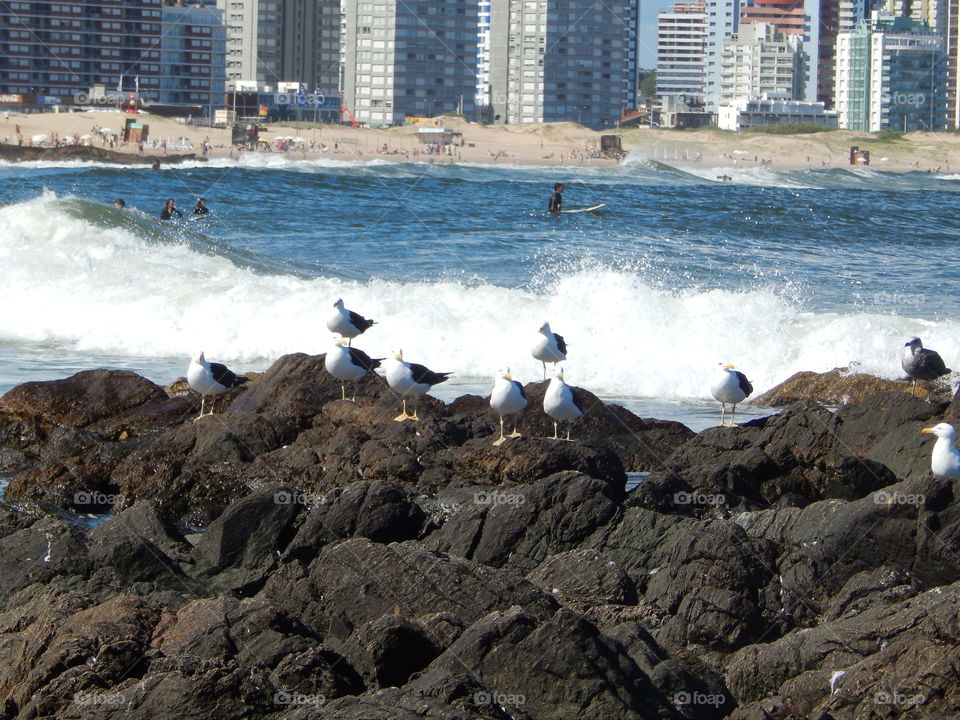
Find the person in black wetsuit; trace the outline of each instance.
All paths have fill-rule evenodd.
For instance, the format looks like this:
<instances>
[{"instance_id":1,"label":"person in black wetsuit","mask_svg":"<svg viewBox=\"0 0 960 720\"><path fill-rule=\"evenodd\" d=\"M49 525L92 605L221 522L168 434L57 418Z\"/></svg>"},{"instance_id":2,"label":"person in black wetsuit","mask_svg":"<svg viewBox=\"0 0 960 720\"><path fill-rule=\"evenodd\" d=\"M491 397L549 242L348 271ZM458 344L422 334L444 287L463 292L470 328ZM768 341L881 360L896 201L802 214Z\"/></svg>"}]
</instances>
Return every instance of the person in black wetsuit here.
<instances>
[{"instance_id":1,"label":"person in black wetsuit","mask_svg":"<svg viewBox=\"0 0 960 720\"><path fill-rule=\"evenodd\" d=\"M562 208L562 199L563 183L556 183L554 186L554 193L551 195L548 206L548 211L554 213L559 213Z\"/></svg>"},{"instance_id":2,"label":"person in black wetsuit","mask_svg":"<svg viewBox=\"0 0 960 720\"><path fill-rule=\"evenodd\" d=\"M175 206L175 200L171 198L166 201L164 209L160 212L160 219L165 220L171 220L175 214L178 218L182 218L182 214Z\"/></svg>"},{"instance_id":3,"label":"person in black wetsuit","mask_svg":"<svg viewBox=\"0 0 960 720\"><path fill-rule=\"evenodd\" d=\"M202 197L197 200L196 206L193 211L194 216L200 216L209 214L210 211L206 204L206 199Z\"/></svg>"},{"instance_id":4,"label":"person in black wetsuit","mask_svg":"<svg viewBox=\"0 0 960 720\"><path fill-rule=\"evenodd\" d=\"M125 209L125 201L122 199L116 199L114 204L115 208L120 209Z\"/></svg>"}]
</instances>

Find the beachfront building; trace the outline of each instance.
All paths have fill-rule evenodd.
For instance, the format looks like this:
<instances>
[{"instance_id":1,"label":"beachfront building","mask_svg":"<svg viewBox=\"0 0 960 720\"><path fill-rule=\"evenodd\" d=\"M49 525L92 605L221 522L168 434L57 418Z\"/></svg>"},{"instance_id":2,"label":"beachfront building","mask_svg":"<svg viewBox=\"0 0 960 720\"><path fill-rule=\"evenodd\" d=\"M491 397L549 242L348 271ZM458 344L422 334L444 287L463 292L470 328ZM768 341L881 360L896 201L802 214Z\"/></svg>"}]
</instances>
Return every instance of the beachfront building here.
<instances>
[{"instance_id":1,"label":"beachfront building","mask_svg":"<svg viewBox=\"0 0 960 720\"><path fill-rule=\"evenodd\" d=\"M216 9L196 2L191 8L165 7L162 0L140 0L134 4L122 0L35 0L0 3L0 95L20 98L19 105L32 105L116 103L118 97L136 96L145 101L197 105L207 108L222 106L224 45L221 13Z\"/></svg>"},{"instance_id":2,"label":"beachfront building","mask_svg":"<svg viewBox=\"0 0 960 720\"><path fill-rule=\"evenodd\" d=\"M226 29L224 25L221 10L199 4L186 6L182 5L164 5L162 12L161 66L166 71L161 74L157 100L162 105L196 105L208 108L208 115L212 117L214 108L223 107L226 75L225 68Z\"/></svg>"},{"instance_id":3,"label":"beachfront building","mask_svg":"<svg viewBox=\"0 0 960 720\"><path fill-rule=\"evenodd\" d=\"M705 74L707 23L706 7L703 2L678 2L668 10L659 13L657 19L657 96L662 99L675 98L694 98L702 100L705 93Z\"/></svg>"},{"instance_id":4,"label":"beachfront building","mask_svg":"<svg viewBox=\"0 0 960 720\"><path fill-rule=\"evenodd\" d=\"M804 61L804 75L802 79L802 100L815 101L817 93L817 70L819 58L820 32L820 14L821 0L753 0L750 4L741 8L741 33L745 24L761 23L771 26L786 40L800 43Z\"/></svg>"},{"instance_id":5,"label":"beachfront building","mask_svg":"<svg viewBox=\"0 0 960 720\"><path fill-rule=\"evenodd\" d=\"M705 52L705 106L707 111L715 113L720 104L723 69L724 43L738 32L739 27L741 0L705 0L707 16L707 32Z\"/></svg>"},{"instance_id":6,"label":"beachfront building","mask_svg":"<svg viewBox=\"0 0 960 720\"><path fill-rule=\"evenodd\" d=\"M781 100L804 100L805 63L802 48L802 35L792 33L785 36L781 35L775 26L760 22L741 23L739 32L724 44L721 96L721 106L728 105L736 98L756 99L762 97Z\"/></svg>"},{"instance_id":7,"label":"beachfront building","mask_svg":"<svg viewBox=\"0 0 960 720\"><path fill-rule=\"evenodd\" d=\"M490 10L491 0L478 0L477 60L477 89L475 100L478 110L483 108L482 114L487 115L485 108L489 108L490 98ZM484 120L490 120L485 115Z\"/></svg>"},{"instance_id":8,"label":"beachfront building","mask_svg":"<svg viewBox=\"0 0 960 720\"><path fill-rule=\"evenodd\" d=\"M946 81L947 68L943 39L932 31L926 23L903 17L882 16L874 13L870 23L863 21L852 33L841 33L838 37L836 61L836 105L840 118L840 127L852 130L874 132L883 130L908 131L946 129L947 123Z\"/></svg>"},{"instance_id":9,"label":"beachfront building","mask_svg":"<svg viewBox=\"0 0 960 720\"><path fill-rule=\"evenodd\" d=\"M624 77L623 102L624 114L635 109L644 102L640 91L641 73L642 69L641 62L642 47L640 39L641 17L642 4L640 0L628 0L627 5L626 28L626 60L627 70Z\"/></svg>"},{"instance_id":10,"label":"beachfront building","mask_svg":"<svg viewBox=\"0 0 960 720\"><path fill-rule=\"evenodd\" d=\"M626 104L624 89L630 74L629 19L634 0L614 0L599 3L593 0L491 0L490 96L493 120L499 123L517 123L571 121L595 128L613 127L622 115Z\"/></svg>"},{"instance_id":11,"label":"beachfront building","mask_svg":"<svg viewBox=\"0 0 960 720\"><path fill-rule=\"evenodd\" d=\"M838 112L825 108L823 103L806 101L763 98L756 99L744 98L736 98L719 108L717 123L719 128L734 131L760 126L779 124L813 124L824 127L838 127Z\"/></svg>"},{"instance_id":12,"label":"beachfront building","mask_svg":"<svg viewBox=\"0 0 960 720\"><path fill-rule=\"evenodd\" d=\"M867 0L820 0L819 22L815 24L819 33L819 40L817 46L817 55L810 54L810 67L816 70L816 101L824 102L827 107L833 107L835 95L836 57L837 38L839 34L853 32L859 23L868 17L868 10L873 4Z\"/></svg>"},{"instance_id":13,"label":"beachfront building","mask_svg":"<svg viewBox=\"0 0 960 720\"><path fill-rule=\"evenodd\" d=\"M310 94L318 89L328 95L336 94L340 84L340 39L341 21L340 0L217 0L217 6L223 10L227 33L227 55L226 66L229 90L276 92L279 83L298 83Z\"/></svg>"},{"instance_id":14,"label":"beachfront building","mask_svg":"<svg viewBox=\"0 0 960 720\"><path fill-rule=\"evenodd\" d=\"M345 106L350 109L358 122L376 126L401 125L406 117L430 117L457 112L472 118L477 87L477 45L478 5L476 0L381 0L375 3L364 0L344 0L343 71L343 95Z\"/></svg>"}]
</instances>

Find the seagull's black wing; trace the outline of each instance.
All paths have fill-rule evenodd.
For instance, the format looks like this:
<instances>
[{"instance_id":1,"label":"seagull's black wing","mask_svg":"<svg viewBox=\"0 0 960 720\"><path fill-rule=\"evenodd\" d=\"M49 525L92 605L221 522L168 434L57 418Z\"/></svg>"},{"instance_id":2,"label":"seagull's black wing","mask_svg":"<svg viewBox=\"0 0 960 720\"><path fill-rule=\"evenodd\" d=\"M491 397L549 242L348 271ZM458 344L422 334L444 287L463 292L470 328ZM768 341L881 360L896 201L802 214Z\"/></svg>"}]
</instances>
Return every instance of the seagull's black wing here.
<instances>
[{"instance_id":1,"label":"seagull's black wing","mask_svg":"<svg viewBox=\"0 0 960 720\"><path fill-rule=\"evenodd\" d=\"M735 371L739 386L742 391L748 396L753 392L753 387L745 375L741 372Z\"/></svg>"},{"instance_id":2,"label":"seagull's black wing","mask_svg":"<svg viewBox=\"0 0 960 720\"><path fill-rule=\"evenodd\" d=\"M352 325L361 333L365 331L375 323L375 321L367 319L355 312L349 310L349 318Z\"/></svg>"},{"instance_id":3,"label":"seagull's black wing","mask_svg":"<svg viewBox=\"0 0 960 720\"><path fill-rule=\"evenodd\" d=\"M410 363L409 366L414 382L421 384L427 384L432 386L446 381L451 372L446 372L438 373L432 371L420 364Z\"/></svg>"},{"instance_id":4,"label":"seagull's black wing","mask_svg":"<svg viewBox=\"0 0 960 720\"><path fill-rule=\"evenodd\" d=\"M946 366L940 355L935 351L924 348L921 348L914 356L917 361L914 367L914 372L918 378L926 380L931 380L951 372Z\"/></svg>"},{"instance_id":5,"label":"seagull's black wing","mask_svg":"<svg viewBox=\"0 0 960 720\"><path fill-rule=\"evenodd\" d=\"M558 348L563 355L567 355L567 346L565 341L563 337L558 334L554 333L554 337L556 341Z\"/></svg>"},{"instance_id":6,"label":"seagull's black wing","mask_svg":"<svg viewBox=\"0 0 960 720\"><path fill-rule=\"evenodd\" d=\"M578 398L576 393L573 388L568 385L567 388L569 389L574 406L581 412L581 414L585 413L585 408L584 404L581 399Z\"/></svg>"},{"instance_id":7,"label":"seagull's black wing","mask_svg":"<svg viewBox=\"0 0 960 720\"><path fill-rule=\"evenodd\" d=\"M348 350L353 364L370 372L381 366L381 361L385 358L371 358L363 351L354 347L349 347Z\"/></svg>"},{"instance_id":8,"label":"seagull's black wing","mask_svg":"<svg viewBox=\"0 0 960 720\"><path fill-rule=\"evenodd\" d=\"M511 381L517 389L523 399L527 399L523 386L520 382L515 380L511 380Z\"/></svg>"},{"instance_id":9,"label":"seagull's black wing","mask_svg":"<svg viewBox=\"0 0 960 720\"><path fill-rule=\"evenodd\" d=\"M234 388L246 382L249 379L243 376L238 376L224 365L220 363L209 363L210 370L213 377L216 382L227 388Z\"/></svg>"}]
</instances>

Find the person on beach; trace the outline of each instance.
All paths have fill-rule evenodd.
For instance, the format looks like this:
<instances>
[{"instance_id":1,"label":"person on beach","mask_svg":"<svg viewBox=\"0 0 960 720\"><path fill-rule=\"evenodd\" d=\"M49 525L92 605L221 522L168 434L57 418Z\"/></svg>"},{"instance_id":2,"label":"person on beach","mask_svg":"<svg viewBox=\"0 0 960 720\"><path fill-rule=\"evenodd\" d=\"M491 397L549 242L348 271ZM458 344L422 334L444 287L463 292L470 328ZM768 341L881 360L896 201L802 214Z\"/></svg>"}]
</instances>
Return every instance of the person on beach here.
<instances>
[{"instance_id":1,"label":"person on beach","mask_svg":"<svg viewBox=\"0 0 960 720\"><path fill-rule=\"evenodd\" d=\"M210 211L206 204L205 198L201 197L197 200L196 205L192 213L196 216L208 215Z\"/></svg>"},{"instance_id":2,"label":"person on beach","mask_svg":"<svg viewBox=\"0 0 960 720\"><path fill-rule=\"evenodd\" d=\"M160 168L160 163L159 159L155 159L151 166L152 171L153 170L159 170Z\"/></svg>"},{"instance_id":3,"label":"person on beach","mask_svg":"<svg viewBox=\"0 0 960 720\"><path fill-rule=\"evenodd\" d=\"M548 211L554 213L559 213L562 208L562 199L563 183L555 183L554 188L554 193L551 195L548 206Z\"/></svg>"},{"instance_id":4,"label":"person on beach","mask_svg":"<svg viewBox=\"0 0 960 720\"><path fill-rule=\"evenodd\" d=\"M114 204L116 209L125 209L125 201L122 199L116 199Z\"/></svg>"},{"instance_id":5,"label":"person on beach","mask_svg":"<svg viewBox=\"0 0 960 720\"><path fill-rule=\"evenodd\" d=\"M160 212L160 220L171 220L175 214L179 218L183 217L182 213L175 207L175 200L171 198L166 201L164 209Z\"/></svg>"}]
</instances>

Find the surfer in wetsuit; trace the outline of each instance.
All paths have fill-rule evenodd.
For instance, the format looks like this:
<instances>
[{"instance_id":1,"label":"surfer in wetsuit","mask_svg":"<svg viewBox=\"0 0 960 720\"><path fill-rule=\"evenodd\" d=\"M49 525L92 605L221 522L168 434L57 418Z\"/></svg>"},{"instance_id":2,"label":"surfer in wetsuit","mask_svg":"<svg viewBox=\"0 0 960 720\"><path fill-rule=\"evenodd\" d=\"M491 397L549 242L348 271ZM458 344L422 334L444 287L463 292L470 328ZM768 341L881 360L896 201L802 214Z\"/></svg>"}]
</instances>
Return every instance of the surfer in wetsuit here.
<instances>
[{"instance_id":1,"label":"surfer in wetsuit","mask_svg":"<svg viewBox=\"0 0 960 720\"><path fill-rule=\"evenodd\" d=\"M201 197L197 201L196 205L193 211L194 216L199 216L208 215L210 211L206 204L205 198Z\"/></svg>"},{"instance_id":2,"label":"surfer in wetsuit","mask_svg":"<svg viewBox=\"0 0 960 720\"><path fill-rule=\"evenodd\" d=\"M551 195L548 206L548 211L554 213L560 213L562 206L562 199L563 183L555 183L554 188L554 193Z\"/></svg>"},{"instance_id":3,"label":"surfer in wetsuit","mask_svg":"<svg viewBox=\"0 0 960 720\"><path fill-rule=\"evenodd\" d=\"M175 200L171 198L166 201L164 209L160 212L160 220L171 220L175 214L179 218L183 217L182 213L175 207Z\"/></svg>"}]
</instances>

